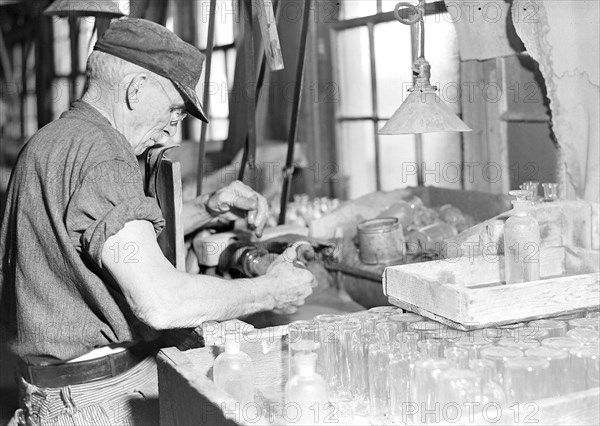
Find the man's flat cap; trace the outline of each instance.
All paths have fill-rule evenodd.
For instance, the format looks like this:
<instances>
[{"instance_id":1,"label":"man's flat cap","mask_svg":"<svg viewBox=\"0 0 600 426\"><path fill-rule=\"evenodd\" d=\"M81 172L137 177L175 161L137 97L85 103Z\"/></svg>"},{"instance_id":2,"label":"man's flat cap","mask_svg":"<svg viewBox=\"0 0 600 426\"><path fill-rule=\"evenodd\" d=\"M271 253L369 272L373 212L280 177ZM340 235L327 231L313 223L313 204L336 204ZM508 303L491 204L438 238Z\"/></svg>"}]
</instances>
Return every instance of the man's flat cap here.
<instances>
[{"instance_id":1,"label":"man's flat cap","mask_svg":"<svg viewBox=\"0 0 600 426\"><path fill-rule=\"evenodd\" d=\"M186 102L186 109L192 115L208 123L208 121L195 90L200 77L205 56L195 47L185 42L168 29L156 23L147 20L134 18L123 18L113 21L109 27L95 45L94 49L110 54L137 65L170 80L179 91Z\"/></svg>"}]
</instances>

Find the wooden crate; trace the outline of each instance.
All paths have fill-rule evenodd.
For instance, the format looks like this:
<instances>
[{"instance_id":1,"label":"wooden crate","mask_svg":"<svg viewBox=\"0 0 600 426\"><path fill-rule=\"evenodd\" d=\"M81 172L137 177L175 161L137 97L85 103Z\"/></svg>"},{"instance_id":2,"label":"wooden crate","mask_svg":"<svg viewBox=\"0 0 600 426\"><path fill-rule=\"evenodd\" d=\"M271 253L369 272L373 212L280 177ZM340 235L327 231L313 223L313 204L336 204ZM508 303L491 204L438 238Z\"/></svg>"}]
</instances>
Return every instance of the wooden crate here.
<instances>
[{"instance_id":1,"label":"wooden crate","mask_svg":"<svg viewBox=\"0 0 600 426\"><path fill-rule=\"evenodd\" d=\"M280 425L285 424L282 415L284 387L288 377L288 351L286 339L282 337L282 327L255 330L245 335L242 339L241 349L252 358L255 372L255 405L247 407L240 407L233 398L215 386L212 379L212 365L222 349L216 346L208 346L203 348L181 351L174 347L162 349L157 357L159 384L161 426L186 425L209 426L247 424L261 425L265 424ZM258 406L273 416L260 419L254 417Z\"/></svg>"},{"instance_id":2,"label":"wooden crate","mask_svg":"<svg viewBox=\"0 0 600 426\"><path fill-rule=\"evenodd\" d=\"M245 412L239 409L232 398L215 386L212 381L212 365L220 350L214 346L184 351L173 348L165 348L158 355L158 370L161 426L181 425L214 426L224 425L233 426L241 424L252 425L285 425L282 415L284 388L288 375L288 352L285 338L281 338L276 327L257 331L242 343L242 348L254 361L256 384L255 407L268 407L266 417L255 419L251 406L246 412L246 422L240 415ZM498 413L494 407L486 411L485 416L477 412L471 419L466 409L459 423L455 421L446 424L515 424L534 423L544 425L598 425L600 420L599 412L600 387L558 397L535 401L529 404L502 408ZM368 426L368 421L364 418L356 418L353 424ZM340 421L326 424L345 425L349 423Z\"/></svg>"},{"instance_id":3,"label":"wooden crate","mask_svg":"<svg viewBox=\"0 0 600 426\"><path fill-rule=\"evenodd\" d=\"M506 324L555 315L597 306L600 299L600 257L598 251L566 246L542 249L540 256L541 281L504 285L504 260L503 255L467 256L386 268L383 279L383 290L391 303L456 328L464 330L484 327L488 324Z\"/></svg>"}]
</instances>

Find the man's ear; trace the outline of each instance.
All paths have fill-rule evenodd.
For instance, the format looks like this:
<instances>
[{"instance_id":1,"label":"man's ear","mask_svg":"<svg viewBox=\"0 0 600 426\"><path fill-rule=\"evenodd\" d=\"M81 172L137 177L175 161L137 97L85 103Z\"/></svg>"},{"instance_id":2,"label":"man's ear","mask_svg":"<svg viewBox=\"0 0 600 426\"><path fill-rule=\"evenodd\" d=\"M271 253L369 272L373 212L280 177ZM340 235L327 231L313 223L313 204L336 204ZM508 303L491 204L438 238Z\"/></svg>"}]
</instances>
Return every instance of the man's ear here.
<instances>
[{"instance_id":1,"label":"man's ear","mask_svg":"<svg viewBox=\"0 0 600 426\"><path fill-rule=\"evenodd\" d=\"M127 85L126 94L126 98L125 98L127 105L130 110L134 110L139 102L139 94L145 84L147 80L147 75L144 73L138 73L133 76L129 81Z\"/></svg>"}]
</instances>

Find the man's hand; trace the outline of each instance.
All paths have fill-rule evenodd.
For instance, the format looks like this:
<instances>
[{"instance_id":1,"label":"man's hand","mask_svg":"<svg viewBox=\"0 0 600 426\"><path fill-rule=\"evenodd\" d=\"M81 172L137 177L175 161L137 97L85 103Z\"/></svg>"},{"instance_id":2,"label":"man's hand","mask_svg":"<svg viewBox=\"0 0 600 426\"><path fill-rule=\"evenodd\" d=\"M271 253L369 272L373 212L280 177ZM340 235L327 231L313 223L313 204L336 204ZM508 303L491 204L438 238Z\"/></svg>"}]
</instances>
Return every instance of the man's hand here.
<instances>
[{"instance_id":1,"label":"man's hand","mask_svg":"<svg viewBox=\"0 0 600 426\"><path fill-rule=\"evenodd\" d=\"M215 216L232 221L246 217L249 228L254 230L257 237L261 236L266 225L268 217L268 205L265 198L240 181L236 181L217 191L209 197L206 203L206 208L208 212Z\"/></svg>"},{"instance_id":2,"label":"man's hand","mask_svg":"<svg viewBox=\"0 0 600 426\"><path fill-rule=\"evenodd\" d=\"M302 263L297 260L297 248L303 242L297 242L291 246L282 254L272 262L267 271L266 276L274 278L276 283L271 295L275 300L275 313L291 314L297 311L298 307L303 305L305 300L312 292L312 288L316 286L316 280L314 276Z\"/></svg>"}]
</instances>

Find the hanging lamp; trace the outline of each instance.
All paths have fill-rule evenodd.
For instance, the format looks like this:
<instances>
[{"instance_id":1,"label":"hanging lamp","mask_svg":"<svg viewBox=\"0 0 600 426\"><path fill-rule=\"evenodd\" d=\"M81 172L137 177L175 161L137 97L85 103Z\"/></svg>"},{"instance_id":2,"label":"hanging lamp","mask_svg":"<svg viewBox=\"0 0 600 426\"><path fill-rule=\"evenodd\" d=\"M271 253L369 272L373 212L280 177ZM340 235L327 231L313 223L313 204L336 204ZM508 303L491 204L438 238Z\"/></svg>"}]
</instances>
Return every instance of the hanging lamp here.
<instances>
[{"instance_id":1,"label":"hanging lamp","mask_svg":"<svg viewBox=\"0 0 600 426\"><path fill-rule=\"evenodd\" d=\"M43 15L63 17L78 17L89 16L107 18L116 18L128 15L128 7L129 1L109 0L56 0L44 10Z\"/></svg>"},{"instance_id":2,"label":"hanging lamp","mask_svg":"<svg viewBox=\"0 0 600 426\"><path fill-rule=\"evenodd\" d=\"M415 134L437 132L466 132L471 130L436 94L437 87L430 84L431 67L424 56L424 20L425 0L420 0L417 6L410 3L401 2L396 5L394 12L396 19L406 25L420 24L420 50L418 58L413 62L413 85L409 90L410 94L387 122L377 133L384 135Z\"/></svg>"}]
</instances>

